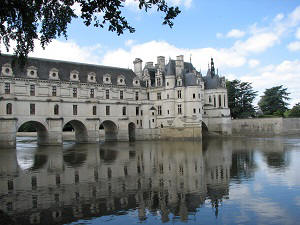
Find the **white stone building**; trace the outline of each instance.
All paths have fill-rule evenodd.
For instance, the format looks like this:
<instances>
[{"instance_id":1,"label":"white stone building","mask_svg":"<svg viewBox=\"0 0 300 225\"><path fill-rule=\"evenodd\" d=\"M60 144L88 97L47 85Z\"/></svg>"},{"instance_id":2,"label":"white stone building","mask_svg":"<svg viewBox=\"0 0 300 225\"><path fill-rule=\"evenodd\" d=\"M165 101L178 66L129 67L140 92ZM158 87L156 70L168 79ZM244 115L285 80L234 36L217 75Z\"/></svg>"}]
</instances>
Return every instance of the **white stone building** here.
<instances>
[{"instance_id":1,"label":"white stone building","mask_svg":"<svg viewBox=\"0 0 300 225\"><path fill-rule=\"evenodd\" d=\"M1 67L0 84L0 144L15 146L15 137L18 130L24 123L29 122L35 125L38 133L38 143L47 145L63 143L62 129L68 122L73 126L77 142L98 142L103 133L100 128L104 128L105 140L135 140L185 138L197 139L202 137L202 129L227 135L231 135L231 122L224 77L220 77L215 71L213 59L205 77L197 71L191 63L185 62L183 56L177 56L176 60L170 59L167 63L163 56L159 56L155 65L148 61L143 68L141 59L134 59L134 70L112 67L35 58L29 58L24 68L13 66L13 57L6 55L0 55L0 62Z\"/></svg>"}]
</instances>

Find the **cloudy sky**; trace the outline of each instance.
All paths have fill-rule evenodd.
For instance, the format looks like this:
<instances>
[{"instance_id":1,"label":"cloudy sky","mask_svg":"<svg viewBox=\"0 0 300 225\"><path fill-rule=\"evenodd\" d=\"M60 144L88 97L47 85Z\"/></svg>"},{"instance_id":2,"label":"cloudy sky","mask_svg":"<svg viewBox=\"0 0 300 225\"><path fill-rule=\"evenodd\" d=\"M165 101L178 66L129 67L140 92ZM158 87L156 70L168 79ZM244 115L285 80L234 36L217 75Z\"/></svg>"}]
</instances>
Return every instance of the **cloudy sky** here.
<instances>
[{"instance_id":1,"label":"cloudy sky","mask_svg":"<svg viewBox=\"0 0 300 225\"><path fill-rule=\"evenodd\" d=\"M180 54L184 55L186 61L192 60L193 65L205 75L210 57L214 58L220 73L230 80L235 78L251 82L253 86L261 95L265 89L277 85L284 85L291 94L291 106L300 101L300 2L295 0L216 0L212 1L204 0L167 0L171 4L179 6L182 12L174 21L175 25L172 29L162 25L162 15L154 10L145 13L138 10L135 0L124 0L124 14L128 19L129 23L137 29L133 35L127 32L120 36L104 29L98 30L92 27L85 27L80 19L74 20L68 30L68 40L62 39L55 40L44 50L37 46L31 56L81 62L101 64L128 68L132 68L132 62L137 56L145 62L150 61L156 61L156 56L161 55L173 58Z\"/></svg>"}]
</instances>

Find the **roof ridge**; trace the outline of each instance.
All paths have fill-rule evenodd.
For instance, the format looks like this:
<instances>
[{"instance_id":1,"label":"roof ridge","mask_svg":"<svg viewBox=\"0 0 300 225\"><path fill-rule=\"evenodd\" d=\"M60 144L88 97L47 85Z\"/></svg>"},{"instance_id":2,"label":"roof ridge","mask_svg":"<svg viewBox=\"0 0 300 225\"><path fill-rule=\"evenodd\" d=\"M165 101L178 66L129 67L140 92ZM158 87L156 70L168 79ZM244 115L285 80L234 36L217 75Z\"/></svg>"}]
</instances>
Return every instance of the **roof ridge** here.
<instances>
[{"instance_id":1,"label":"roof ridge","mask_svg":"<svg viewBox=\"0 0 300 225\"><path fill-rule=\"evenodd\" d=\"M109 66L102 65L96 64L86 63L70 61L60 60L50 59L46 58L32 57L28 57L28 59L31 59L44 61L59 62L73 64L82 65L91 66L102 67L116 69L120 69L132 71L132 69L119 67ZM14 55L9 54L5 54L1 53L0 56L3 55L3 56L7 56L14 57Z\"/></svg>"}]
</instances>

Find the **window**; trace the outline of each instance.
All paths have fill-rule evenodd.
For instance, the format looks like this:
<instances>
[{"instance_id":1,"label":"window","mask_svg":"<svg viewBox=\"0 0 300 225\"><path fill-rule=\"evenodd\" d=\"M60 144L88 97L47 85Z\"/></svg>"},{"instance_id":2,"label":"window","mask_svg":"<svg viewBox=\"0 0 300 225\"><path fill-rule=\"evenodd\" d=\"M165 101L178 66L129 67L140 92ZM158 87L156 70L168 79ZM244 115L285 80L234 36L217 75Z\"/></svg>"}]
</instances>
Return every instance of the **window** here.
<instances>
[{"instance_id":1,"label":"window","mask_svg":"<svg viewBox=\"0 0 300 225\"><path fill-rule=\"evenodd\" d=\"M169 86L169 82L167 82L166 85Z\"/></svg>"},{"instance_id":2,"label":"window","mask_svg":"<svg viewBox=\"0 0 300 225\"><path fill-rule=\"evenodd\" d=\"M30 85L30 96L35 96L35 85Z\"/></svg>"},{"instance_id":3,"label":"window","mask_svg":"<svg viewBox=\"0 0 300 225\"><path fill-rule=\"evenodd\" d=\"M54 107L54 115L58 115L59 113L59 106L56 104Z\"/></svg>"},{"instance_id":4,"label":"window","mask_svg":"<svg viewBox=\"0 0 300 225\"><path fill-rule=\"evenodd\" d=\"M35 115L35 104L30 104L30 115Z\"/></svg>"},{"instance_id":5,"label":"window","mask_svg":"<svg viewBox=\"0 0 300 225\"><path fill-rule=\"evenodd\" d=\"M161 100L161 93L159 91L157 94L157 100Z\"/></svg>"},{"instance_id":6,"label":"window","mask_svg":"<svg viewBox=\"0 0 300 225\"><path fill-rule=\"evenodd\" d=\"M209 97L209 103L213 102L212 101L212 99L210 95Z\"/></svg>"},{"instance_id":7,"label":"window","mask_svg":"<svg viewBox=\"0 0 300 225\"><path fill-rule=\"evenodd\" d=\"M10 94L10 83L5 83L5 94Z\"/></svg>"},{"instance_id":8,"label":"window","mask_svg":"<svg viewBox=\"0 0 300 225\"><path fill-rule=\"evenodd\" d=\"M201 109L199 107L199 113L201 113Z\"/></svg>"},{"instance_id":9,"label":"window","mask_svg":"<svg viewBox=\"0 0 300 225\"><path fill-rule=\"evenodd\" d=\"M213 104L214 102L214 107L216 107L216 97L214 95L214 101Z\"/></svg>"},{"instance_id":10,"label":"window","mask_svg":"<svg viewBox=\"0 0 300 225\"><path fill-rule=\"evenodd\" d=\"M56 86L52 86L52 96L57 96L57 87Z\"/></svg>"},{"instance_id":11,"label":"window","mask_svg":"<svg viewBox=\"0 0 300 225\"><path fill-rule=\"evenodd\" d=\"M199 92L198 96L199 100L201 98L201 94Z\"/></svg>"},{"instance_id":12,"label":"window","mask_svg":"<svg viewBox=\"0 0 300 225\"><path fill-rule=\"evenodd\" d=\"M123 116L126 115L126 107L123 107L122 110L122 114Z\"/></svg>"},{"instance_id":13,"label":"window","mask_svg":"<svg viewBox=\"0 0 300 225\"><path fill-rule=\"evenodd\" d=\"M135 100L139 100L139 92L135 92Z\"/></svg>"},{"instance_id":14,"label":"window","mask_svg":"<svg viewBox=\"0 0 300 225\"><path fill-rule=\"evenodd\" d=\"M97 107L95 106L94 105L92 111L94 116L95 115L97 114Z\"/></svg>"},{"instance_id":15,"label":"window","mask_svg":"<svg viewBox=\"0 0 300 225\"><path fill-rule=\"evenodd\" d=\"M90 89L90 98L94 98L94 89Z\"/></svg>"},{"instance_id":16,"label":"window","mask_svg":"<svg viewBox=\"0 0 300 225\"><path fill-rule=\"evenodd\" d=\"M168 116L170 113L170 111L168 109L167 112Z\"/></svg>"},{"instance_id":17,"label":"window","mask_svg":"<svg viewBox=\"0 0 300 225\"><path fill-rule=\"evenodd\" d=\"M147 79L146 83L146 87L149 87L149 81Z\"/></svg>"},{"instance_id":18,"label":"window","mask_svg":"<svg viewBox=\"0 0 300 225\"><path fill-rule=\"evenodd\" d=\"M143 110L141 110L141 116L143 116Z\"/></svg>"},{"instance_id":19,"label":"window","mask_svg":"<svg viewBox=\"0 0 300 225\"><path fill-rule=\"evenodd\" d=\"M109 90L106 90L106 99L109 99Z\"/></svg>"},{"instance_id":20,"label":"window","mask_svg":"<svg viewBox=\"0 0 300 225\"><path fill-rule=\"evenodd\" d=\"M14 185L13 180L8 180L8 190L10 191L14 189Z\"/></svg>"},{"instance_id":21,"label":"window","mask_svg":"<svg viewBox=\"0 0 300 225\"><path fill-rule=\"evenodd\" d=\"M196 95L197 94L193 93L193 99L195 99Z\"/></svg>"},{"instance_id":22,"label":"window","mask_svg":"<svg viewBox=\"0 0 300 225\"><path fill-rule=\"evenodd\" d=\"M147 99L150 100L150 93L147 93Z\"/></svg>"},{"instance_id":23,"label":"window","mask_svg":"<svg viewBox=\"0 0 300 225\"><path fill-rule=\"evenodd\" d=\"M177 85L180 86L181 86L181 82L182 81L178 80Z\"/></svg>"},{"instance_id":24,"label":"window","mask_svg":"<svg viewBox=\"0 0 300 225\"><path fill-rule=\"evenodd\" d=\"M162 115L162 107L160 106L158 106L158 115Z\"/></svg>"},{"instance_id":25,"label":"window","mask_svg":"<svg viewBox=\"0 0 300 225\"><path fill-rule=\"evenodd\" d=\"M178 114L182 114L182 107L180 103L178 106Z\"/></svg>"},{"instance_id":26,"label":"window","mask_svg":"<svg viewBox=\"0 0 300 225\"><path fill-rule=\"evenodd\" d=\"M73 115L77 115L77 105L73 105Z\"/></svg>"},{"instance_id":27,"label":"window","mask_svg":"<svg viewBox=\"0 0 300 225\"><path fill-rule=\"evenodd\" d=\"M106 115L110 115L110 106L106 106Z\"/></svg>"},{"instance_id":28,"label":"window","mask_svg":"<svg viewBox=\"0 0 300 225\"><path fill-rule=\"evenodd\" d=\"M182 95L181 94L181 90L178 90L177 94L179 99L181 99Z\"/></svg>"},{"instance_id":29,"label":"window","mask_svg":"<svg viewBox=\"0 0 300 225\"><path fill-rule=\"evenodd\" d=\"M12 104L11 103L7 103L6 108L6 114L8 115L12 114Z\"/></svg>"},{"instance_id":30,"label":"window","mask_svg":"<svg viewBox=\"0 0 300 225\"><path fill-rule=\"evenodd\" d=\"M136 107L136 116L140 115L139 114L139 107Z\"/></svg>"},{"instance_id":31,"label":"window","mask_svg":"<svg viewBox=\"0 0 300 225\"><path fill-rule=\"evenodd\" d=\"M76 98L77 96L77 88L73 88L73 97Z\"/></svg>"},{"instance_id":32,"label":"window","mask_svg":"<svg viewBox=\"0 0 300 225\"><path fill-rule=\"evenodd\" d=\"M226 95L224 95L224 107L226 107Z\"/></svg>"},{"instance_id":33,"label":"window","mask_svg":"<svg viewBox=\"0 0 300 225\"><path fill-rule=\"evenodd\" d=\"M218 96L219 103L219 107L220 109L222 105L221 104L221 95Z\"/></svg>"},{"instance_id":34,"label":"window","mask_svg":"<svg viewBox=\"0 0 300 225\"><path fill-rule=\"evenodd\" d=\"M157 78L157 86L161 86L161 78Z\"/></svg>"},{"instance_id":35,"label":"window","mask_svg":"<svg viewBox=\"0 0 300 225\"><path fill-rule=\"evenodd\" d=\"M193 108L193 112L195 115L196 111L196 108Z\"/></svg>"},{"instance_id":36,"label":"window","mask_svg":"<svg viewBox=\"0 0 300 225\"><path fill-rule=\"evenodd\" d=\"M123 91L120 91L120 99L123 99Z\"/></svg>"}]
</instances>

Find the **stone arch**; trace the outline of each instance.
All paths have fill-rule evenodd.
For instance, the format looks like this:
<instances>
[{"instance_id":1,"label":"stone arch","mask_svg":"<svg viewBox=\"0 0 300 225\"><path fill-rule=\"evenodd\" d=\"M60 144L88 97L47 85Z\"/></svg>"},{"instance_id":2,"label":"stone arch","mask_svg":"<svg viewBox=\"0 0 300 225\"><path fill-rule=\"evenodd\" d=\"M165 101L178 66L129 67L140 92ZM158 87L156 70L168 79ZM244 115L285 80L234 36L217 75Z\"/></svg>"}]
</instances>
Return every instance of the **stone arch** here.
<instances>
[{"instance_id":1,"label":"stone arch","mask_svg":"<svg viewBox=\"0 0 300 225\"><path fill-rule=\"evenodd\" d=\"M17 131L19 132L26 131L33 132L37 132L37 143L40 145L47 145L49 142L49 135L48 130L46 125L39 121L31 120L27 121L20 122L18 126L17 127Z\"/></svg>"},{"instance_id":2,"label":"stone arch","mask_svg":"<svg viewBox=\"0 0 300 225\"><path fill-rule=\"evenodd\" d=\"M202 121L202 126L201 124L202 128L202 136L208 136L208 128L206 124Z\"/></svg>"},{"instance_id":3,"label":"stone arch","mask_svg":"<svg viewBox=\"0 0 300 225\"><path fill-rule=\"evenodd\" d=\"M75 139L77 143L84 143L88 142L88 133L86 125L82 122L78 120L71 120L64 124L63 129L68 126L71 125L73 128L75 132Z\"/></svg>"},{"instance_id":4,"label":"stone arch","mask_svg":"<svg viewBox=\"0 0 300 225\"><path fill-rule=\"evenodd\" d=\"M116 141L117 139L118 129L117 125L112 121L110 120L107 120L103 121L100 125L99 130L104 129L105 135L105 141Z\"/></svg>"},{"instance_id":5,"label":"stone arch","mask_svg":"<svg viewBox=\"0 0 300 225\"><path fill-rule=\"evenodd\" d=\"M132 122L131 121L128 125L128 129L129 141L131 142L135 141L136 137L135 139L135 133L136 125Z\"/></svg>"}]
</instances>

